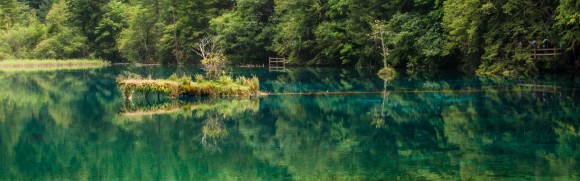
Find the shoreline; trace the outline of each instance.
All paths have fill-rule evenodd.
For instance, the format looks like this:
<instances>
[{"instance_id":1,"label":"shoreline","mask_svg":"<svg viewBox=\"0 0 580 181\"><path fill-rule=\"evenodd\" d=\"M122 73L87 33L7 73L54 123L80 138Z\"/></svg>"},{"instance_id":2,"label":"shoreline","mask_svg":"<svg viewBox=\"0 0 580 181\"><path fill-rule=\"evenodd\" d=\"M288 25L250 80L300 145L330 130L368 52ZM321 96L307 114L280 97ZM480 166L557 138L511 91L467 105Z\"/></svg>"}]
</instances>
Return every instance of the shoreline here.
<instances>
[{"instance_id":1,"label":"shoreline","mask_svg":"<svg viewBox=\"0 0 580 181\"><path fill-rule=\"evenodd\" d=\"M71 66L94 65L111 65L108 61L96 59L68 59L64 60L50 59L11 59L7 60L0 60L0 67L50 67Z\"/></svg>"},{"instance_id":2,"label":"shoreline","mask_svg":"<svg viewBox=\"0 0 580 181\"><path fill-rule=\"evenodd\" d=\"M0 60L0 71L43 71L66 70L73 70L84 69L99 68L104 67L110 65L109 61L94 59L96 60L82 59L72 59L64 60L48 59L44 60L40 59L24 59L20 60L14 59L9 60Z\"/></svg>"}]
</instances>

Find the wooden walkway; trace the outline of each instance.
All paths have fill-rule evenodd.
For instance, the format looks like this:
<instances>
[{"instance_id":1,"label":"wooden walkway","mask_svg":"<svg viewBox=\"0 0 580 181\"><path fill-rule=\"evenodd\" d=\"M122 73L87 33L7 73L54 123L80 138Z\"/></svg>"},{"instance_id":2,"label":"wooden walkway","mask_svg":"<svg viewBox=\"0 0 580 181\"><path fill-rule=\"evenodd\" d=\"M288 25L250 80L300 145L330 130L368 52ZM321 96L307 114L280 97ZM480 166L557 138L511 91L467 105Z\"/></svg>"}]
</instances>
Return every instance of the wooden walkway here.
<instances>
[{"instance_id":1,"label":"wooden walkway","mask_svg":"<svg viewBox=\"0 0 580 181\"><path fill-rule=\"evenodd\" d=\"M286 58L274 58L270 57L269 60L269 70L272 71L285 71L286 69L286 62L287 62Z\"/></svg>"}]
</instances>

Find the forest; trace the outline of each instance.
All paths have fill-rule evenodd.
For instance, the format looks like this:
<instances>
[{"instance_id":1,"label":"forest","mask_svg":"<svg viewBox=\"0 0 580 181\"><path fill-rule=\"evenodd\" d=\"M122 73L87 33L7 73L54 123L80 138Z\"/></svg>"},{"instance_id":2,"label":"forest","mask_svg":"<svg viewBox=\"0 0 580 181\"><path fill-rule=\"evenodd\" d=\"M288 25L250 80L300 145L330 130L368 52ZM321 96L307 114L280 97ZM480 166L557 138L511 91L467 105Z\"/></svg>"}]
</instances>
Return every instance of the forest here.
<instances>
[{"instance_id":1,"label":"forest","mask_svg":"<svg viewBox=\"0 0 580 181\"><path fill-rule=\"evenodd\" d=\"M381 67L388 65L407 72L426 72L439 69L455 69L485 75L525 75L553 69L574 69L580 66L580 0L500 0L494 1L470 0L234 0L1 0L0 5L0 59L60 59L89 58L102 59L115 62L156 63L168 65L198 65L201 59L195 52L195 46L200 40L210 39L218 50L227 56L230 65L266 64L268 57L287 57L292 65L309 66ZM562 54L553 61L538 60L532 56L534 48L558 48Z\"/></svg>"}]
</instances>

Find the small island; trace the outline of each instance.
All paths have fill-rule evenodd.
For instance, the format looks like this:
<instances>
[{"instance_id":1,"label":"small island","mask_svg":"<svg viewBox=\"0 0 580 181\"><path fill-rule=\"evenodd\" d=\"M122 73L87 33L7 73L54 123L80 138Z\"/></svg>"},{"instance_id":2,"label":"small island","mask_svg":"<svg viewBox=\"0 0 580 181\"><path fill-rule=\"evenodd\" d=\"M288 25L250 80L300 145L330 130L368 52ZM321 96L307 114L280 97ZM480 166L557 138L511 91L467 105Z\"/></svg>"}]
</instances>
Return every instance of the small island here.
<instances>
[{"instance_id":1,"label":"small island","mask_svg":"<svg viewBox=\"0 0 580 181\"><path fill-rule=\"evenodd\" d=\"M133 93L139 93L147 97L151 94L166 95L175 98L180 95L189 96L208 96L212 97L225 96L253 96L260 95L259 86L259 81L257 77L247 78L242 76L235 79L227 75L222 75L215 79L210 80L206 80L204 76L200 74L195 74L195 81L189 76L184 75L179 78L175 73L167 79L161 79L143 78L141 75L128 73L128 75L117 77L116 81L123 95L126 100L133 100Z\"/></svg>"}]
</instances>

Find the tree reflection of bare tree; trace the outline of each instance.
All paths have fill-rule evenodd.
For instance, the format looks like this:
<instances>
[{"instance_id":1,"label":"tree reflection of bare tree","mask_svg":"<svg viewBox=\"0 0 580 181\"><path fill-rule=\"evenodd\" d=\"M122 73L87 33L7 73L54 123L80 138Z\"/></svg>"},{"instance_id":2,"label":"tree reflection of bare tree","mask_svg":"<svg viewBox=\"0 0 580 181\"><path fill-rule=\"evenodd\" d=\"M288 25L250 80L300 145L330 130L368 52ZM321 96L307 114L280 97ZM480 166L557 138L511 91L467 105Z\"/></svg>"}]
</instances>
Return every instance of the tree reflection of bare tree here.
<instances>
[{"instance_id":1,"label":"tree reflection of bare tree","mask_svg":"<svg viewBox=\"0 0 580 181\"><path fill-rule=\"evenodd\" d=\"M221 150L219 146L220 141L224 139L224 138L228 136L228 131L225 124L224 119L223 117L219 115L214 113L215 114L208 115L207 119L203 122L201 143L206 150L221 152Z\"/></svg>"},{"instance_id":2,"label":"tree reflection of bare tree","mask_svg":"<svg viewBox=\"0 0 580 181\"><path fill-rule=\"evenodd\" d=\"M397 74L391 74L393 75L386 76L382 74L379 74L379 78L383 79L383 87L382 100L380 113L376 108L373 111L374 118L371 123L371 125L373 125L377 128L384 128L388 126L388 124L386 124L386 120L387 116L385 112L385 105L388 100L390 93L389 91L388 93L387 86L388 86L390 81L393 80L396 75Z\"/></svg>"},{"instance_id":3,"label":"tree reflection of bare tree","mask_svg":"<svg viewBox=\"0 0 580 181\"><path fill-rule=\"evenodd\" d=\"M255 114L259 108L259 99L243 97L245 98L218 98L185 100L164 100L156 102L142 101L124 102L120 109L119 113L114 120L115 124L124 128L128 131L135 131L140 132L139 128L141 124L151 124L149 122L167 119L203 120L201 123L201 131L196 131L198 135L194 136L194 139L199 141L204 149L213 152L221 152L220 146L229 136L228 126L226 122L231 119L237 120L241 117L247 116L246 113Z\"/></svg>"}]
</instances>

